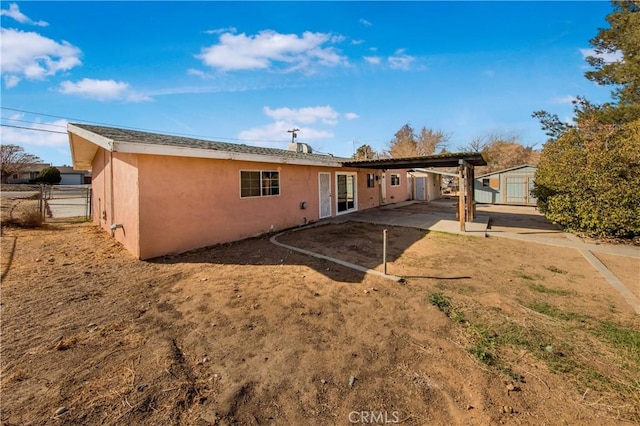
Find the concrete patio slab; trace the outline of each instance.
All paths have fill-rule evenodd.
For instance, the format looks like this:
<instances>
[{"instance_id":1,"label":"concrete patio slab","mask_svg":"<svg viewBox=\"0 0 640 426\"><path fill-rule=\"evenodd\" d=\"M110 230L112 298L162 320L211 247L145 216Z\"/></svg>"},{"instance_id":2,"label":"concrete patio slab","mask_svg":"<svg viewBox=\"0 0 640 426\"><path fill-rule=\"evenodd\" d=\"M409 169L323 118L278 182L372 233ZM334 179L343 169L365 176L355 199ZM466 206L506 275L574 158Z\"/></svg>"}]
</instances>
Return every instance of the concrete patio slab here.
<instances>
[{"instance_id":1,"label":"concrete patio slab","mask_svg":"<svg viewBox=\"0 0 640 426\"><path fill-rule=\"evenodd\" d=\"M444 199L430 202L422 202L412 201L383 206L330 219L331 223L342 223L348 221L364 222L382 225L411 227L425 230L485 237L490 218L487 214L478 214L473 223L466 223L464 232L460 230L460 224L456 217L456 200Z\"/></svg>"}]
</instances>

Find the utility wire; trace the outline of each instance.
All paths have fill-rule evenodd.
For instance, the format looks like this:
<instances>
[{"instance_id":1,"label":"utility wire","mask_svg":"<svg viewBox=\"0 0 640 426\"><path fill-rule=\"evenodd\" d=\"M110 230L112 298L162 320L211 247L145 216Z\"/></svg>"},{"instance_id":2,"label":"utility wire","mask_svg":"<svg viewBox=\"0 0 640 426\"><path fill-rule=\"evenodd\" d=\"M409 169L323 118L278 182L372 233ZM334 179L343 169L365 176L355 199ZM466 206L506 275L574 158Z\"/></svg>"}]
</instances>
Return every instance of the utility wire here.
<instances>
[{"instance_id":1,"label":"utility wire","mask_svg":"<svg viewBox=\"0 0 640 426\"><path fill-rule=\"evenodd\" d=\"M198 138L212 140L225 140L243 142L254 142L283 144L287 141L265 140L244 139L213 136L196 135L174 132L164 132L156 130L117 125L99 122L67 117L18 109L7 107L0 107L0 109L29 114L62 119L73 122L80 122L89 124L100 125L124 129L156 133L187 137L194 138ZM35 124L40 124L36 122L32 122ZM8 126L12 128L17 126Z\"/></svg>"},{"instance_id":2,"label":"utility wire","mask_svg":"<svg viewBox=\"0 0 640 426\"><path fill-rule=\"evenodd\" d=\"M0 124L0 126L5 127L15 128L28 130L46 132L50 133L63 134L67 134L67 132L63 132L50 130L46 129L30 128L31 127L20 126L5 124Z\"/></svg>"},{"instance_id":3,"label":"utility wire","mask_svg":"<svg viewBox=\"0 0 640 426\"><path fill-rule=\"evenodd\" d=\"M45 123L32 121L16 119L14 118L7 118L3 117L0 119L10 121L21 122L31 124L35 124L45 126L62 128L66 128L66 126L57 124Z\"/></svg>"}]
</instances>

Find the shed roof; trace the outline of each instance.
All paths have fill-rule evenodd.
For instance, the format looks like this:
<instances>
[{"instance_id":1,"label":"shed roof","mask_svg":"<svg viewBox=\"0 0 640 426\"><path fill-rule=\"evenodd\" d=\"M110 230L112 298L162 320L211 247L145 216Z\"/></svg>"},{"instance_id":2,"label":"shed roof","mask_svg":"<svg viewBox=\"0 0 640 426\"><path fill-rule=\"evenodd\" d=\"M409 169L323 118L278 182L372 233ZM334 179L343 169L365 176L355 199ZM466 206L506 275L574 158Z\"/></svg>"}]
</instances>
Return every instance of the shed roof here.
<instances>
[{"instance_id":1,"label":"shed roof","mask_svg":"<svg viewBox=\"0 0 640 426\"><path fill-rule=\"evenodd\" d=\"M491 175L503 173L528 167L537 168L537 167L538 166L525 164L526 165L522 165L509 168L495 171L476 176L475 179L479 178L486 177Z\"/></svg>"}]
</instances>

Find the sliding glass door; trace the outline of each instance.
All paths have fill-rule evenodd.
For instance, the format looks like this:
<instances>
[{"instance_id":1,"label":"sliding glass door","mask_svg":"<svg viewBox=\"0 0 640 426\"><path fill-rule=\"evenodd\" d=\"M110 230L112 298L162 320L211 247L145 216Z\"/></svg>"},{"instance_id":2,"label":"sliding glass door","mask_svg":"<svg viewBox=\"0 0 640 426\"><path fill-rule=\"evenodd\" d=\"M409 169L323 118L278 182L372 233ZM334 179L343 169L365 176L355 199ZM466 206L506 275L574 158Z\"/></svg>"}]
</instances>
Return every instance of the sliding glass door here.
<instances>
[{"instance_id":1,"label":"sliding glass door","mask_svg":"<svg viewBox=\"0 0 640 426\"><path fill-rule=\"evenodd\" d=\"M356 195L357 182L355 173L336 173L336 183L337 195L336 200L337 204L336 208L337 214L357 210L357 200Z\"/></svg>"}]
</instances>

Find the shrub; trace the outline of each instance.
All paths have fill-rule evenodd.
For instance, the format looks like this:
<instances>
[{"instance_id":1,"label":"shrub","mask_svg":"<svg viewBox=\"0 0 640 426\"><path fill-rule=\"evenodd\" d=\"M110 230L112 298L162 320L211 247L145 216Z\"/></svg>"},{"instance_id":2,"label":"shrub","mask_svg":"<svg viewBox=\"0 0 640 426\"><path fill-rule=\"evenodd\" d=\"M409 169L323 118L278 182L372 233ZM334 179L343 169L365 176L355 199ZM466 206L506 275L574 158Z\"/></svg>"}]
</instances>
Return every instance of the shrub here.
<instances>
[{"instance_id":1,"label":"shrub","mask_svg":"<svg viewBox=\"0 0 640 426\"><path fill-rule=\"evenodd\" d=\"M37 177L36 182L51 184L56 184L60 183L61 179L61 175L59 170L55 167L47 167L40 172Z\"/></svg>"},{"instance_id":2,"label":"shrub","mask_svg":"<svg viewBox=\"0 0 640 426\"><path fill-rule=\"evenodd\" d=\"M640 216L637 209L640 204L640 119L619 125L610 125L585 120L576 127L566 132L560 137L545 144L535 177L536 187L533 192L538 199L538 207L549 219L571 230L583 232L593 235L631 238L640 235Z\"/></svg>"},{"instance_id":3,"label":"shrub","mask_svg":"<svg viewBox=\"0 0 640 426\"><path fill-rule=\"evenodd\" d=\"M24 228L36 228L42 226L44 222L44 218L41 211L39 210L37 202L32 201L30 202L22 202L15 206L11 213L11 217L9 222Z\"/></svg>"}]
</instances>

